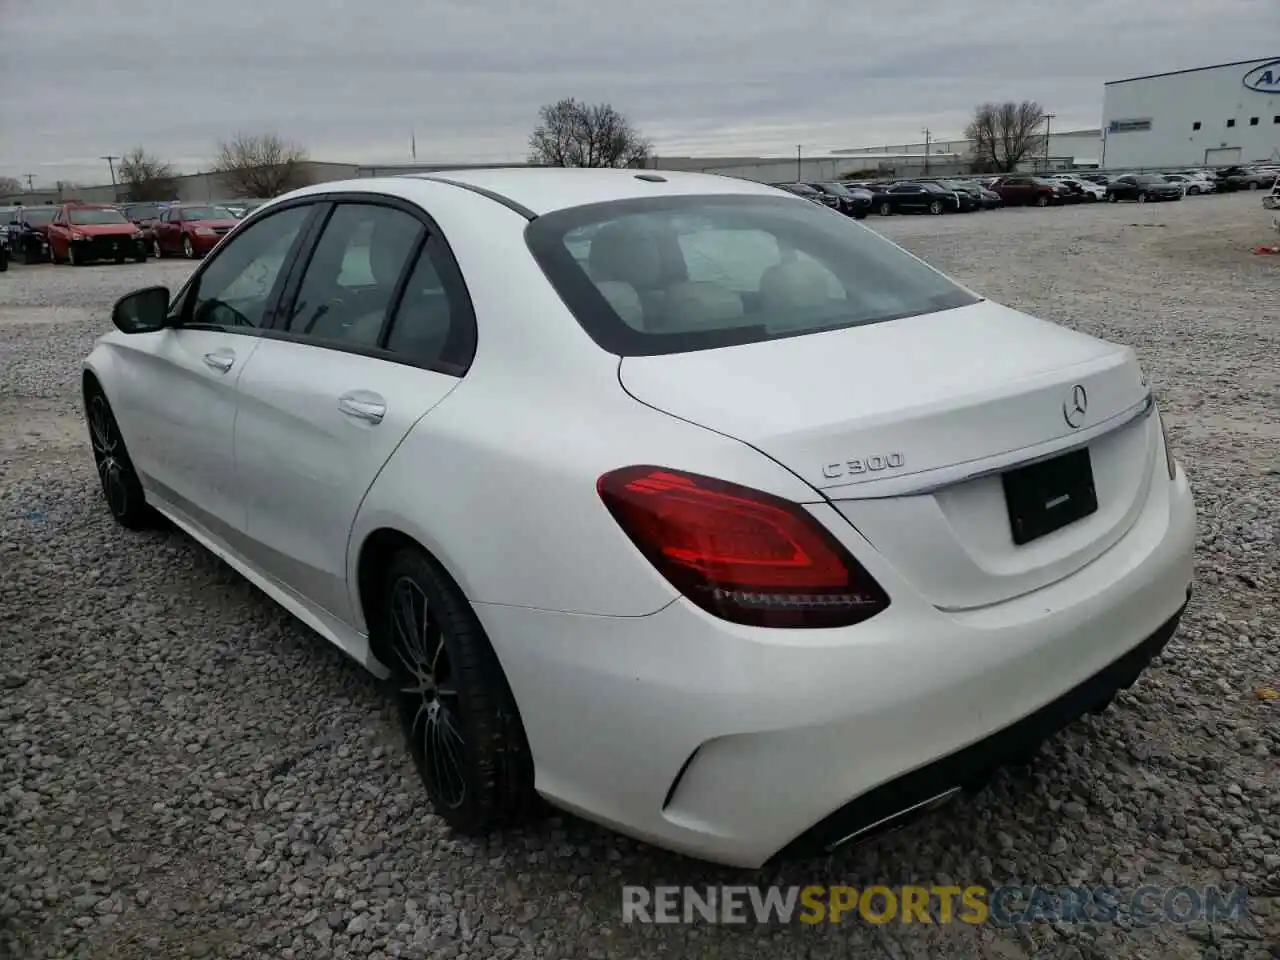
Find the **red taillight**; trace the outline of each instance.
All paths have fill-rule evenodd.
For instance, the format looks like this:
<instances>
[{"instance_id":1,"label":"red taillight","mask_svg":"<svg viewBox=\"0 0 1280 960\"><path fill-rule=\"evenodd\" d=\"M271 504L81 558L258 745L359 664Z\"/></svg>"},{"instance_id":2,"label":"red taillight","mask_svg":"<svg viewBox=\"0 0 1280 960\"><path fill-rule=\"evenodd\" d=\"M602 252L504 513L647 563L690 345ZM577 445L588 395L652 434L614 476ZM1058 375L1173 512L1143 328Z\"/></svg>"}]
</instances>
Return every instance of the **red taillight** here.
<instances>
[{"instance_id":1,"label":"red taillight","mask_svg":"<svg viewBox=\"0 0 1280 960\"><path fill-rule=\"evenodd\" d=\"M859 623L886 609L890 601L881 587L814 518L796 504L766 493L708 477L651 466L631 466L602 475L596 487L606 507L637 547L674 586L705 610L732 622L769 627L836 627Z\"/></svg>"}]
</instances>

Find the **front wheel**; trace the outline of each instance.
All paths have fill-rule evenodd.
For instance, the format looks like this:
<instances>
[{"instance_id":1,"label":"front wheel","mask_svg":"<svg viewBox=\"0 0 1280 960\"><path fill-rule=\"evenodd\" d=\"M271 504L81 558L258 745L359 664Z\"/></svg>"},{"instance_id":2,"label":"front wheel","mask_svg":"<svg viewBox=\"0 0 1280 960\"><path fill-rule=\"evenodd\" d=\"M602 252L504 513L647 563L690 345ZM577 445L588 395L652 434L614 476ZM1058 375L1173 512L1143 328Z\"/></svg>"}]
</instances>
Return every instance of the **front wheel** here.
<instances>
[{"instance_id":1,"label":"front wheel","mask_svg":"<svg viewBox=\"0 0 1280 960\"><path fill-rule=\"evenodd\" d=\"M532 758L514 698L496 656L472 607L446 573L420 550L406 548L391 559L376 620L384 662L390 668L406 743L436 813L461 834L478 835L525 820L537 809Z\"/></svg>"},{"instance_id":2,"label":"front wheel","mask_svg":"<svg viewBox=\"0 0 1280 960\"><path fill-rule=\"evenodd\" d=\"M1119 199L1117 195L1113 193L1114 194L1108 194L1107 200L1112 203L1117 203Z\"/></svg>"},{"instance_id":3,"label":"front wheel","mask_svg":"<svg viewBox=\"0 0 1280 960\"><path fill-rule=\"evenodd\" d=\"M1260 189L1261 184L1256 181L1251 181L1247 183L1248 190L1252 191Z\"/></svg>"},{"instance_id":4,"label":"front wheel","mask_svg":"<svg viewBox=\"0 0 1280 960\"><path fill-rule=\"evenodd\" d=\"M892 215L892 206L888 201L880 203L878 210L879 214L886 217Z\"/></svg>"},{"instance_id":5,"label":"front wheel","mask_svg":"<svg viewBox=\"0 0 1280 960\"><path fill-rule=\"evenodd\" d=\"M95 385L86 391L86 411L93 454L105 500L114 519L127 529L140 529L150 525L153 515L146 503L141 483L130 459L109 403L99 387Z\"/></svg>"},{"instance_id":6,"label":"front wheel","mask_svg":"<svg viewBox=\"0 0 1280 960\"><path fill-rule=\"evenodd\" d=\"M154 239L152 245L152 252L155 259L162 259L163 255L163 251L160 243L158 239Z\"/></svg>"},{"instance_id":7,"label":"front wheel","mask_svg":"<svg viewBox=\"0 0 1280 960\"><path fill-rule=\"evenodd\" d=\"M1146 193L1138 193L1136 200L1139 203L1145 203L1148 199Z\"/></svg>"},{"instance_id":8,"label":"front wheel","mask_svg":"<svg viewBox=\"0 0 1280 960\"><path fill-rule=\"evenodd\" d=\"M1045 195L1042 194L1037 197L1036 202L1037 207L1046 207L1049 202L1049 198Z\"/></svg>"},{"instance_id":9,"label":"front wheel","mask_svg":"<svg viewBox=\"0 0 1280 960\"><path fill-rule=\"evenodd\" d=\"M69 242L67 254L67 263L72 266L82 266L84 262L82 257L77 254L75 245Z\"/></svg>"},{"instance_id":10,"label":"front wheel","mask_svg":"<svg viewBox=\"0 0 1280 960\"><path fill-rule=\"evenodd\" d=\"M195 249L189 236L184 235L182 247L184 256L188 259L195 259Z\"/></svg>"},{"instance_id":11,"label":"front wheel","mask_svg":"<svg viewBox=\"0 0 1280 960\"><path fill-rule=\"evenodd\" d=\"M1198 186L1193 185L1188 188L1187 193L1190 195L1197 195L1201 192Z\"/></svg>"}]
</instances>

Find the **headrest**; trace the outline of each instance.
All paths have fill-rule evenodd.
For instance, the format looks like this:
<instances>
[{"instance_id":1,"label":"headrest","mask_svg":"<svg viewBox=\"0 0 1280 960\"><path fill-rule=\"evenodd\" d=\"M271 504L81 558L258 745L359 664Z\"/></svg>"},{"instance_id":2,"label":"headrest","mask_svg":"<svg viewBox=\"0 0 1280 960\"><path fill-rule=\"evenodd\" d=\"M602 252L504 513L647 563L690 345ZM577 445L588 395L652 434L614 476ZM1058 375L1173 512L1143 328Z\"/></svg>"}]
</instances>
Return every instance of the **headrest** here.
<instances>
[{"instance_id":1,"label":"headrest","mask_svg":"<svg viewBox=\"0 0 1280 960\"><path fill-rule=\"evenodd\" d=\"M712 282L681 281L668 287L662 301L662 327L678 331L712 329L732 325L727 322L742 316L745 310L741 296L725 286Z\"/></svg>"},{"instance_id":2,"label":"headrest","mask_svg":"<svg viewBox=\"0 0 1280 960\"><path fill-rule=\"evenodd\" d=\"M596 281L596 287L623 321L629 326L637 330L644 330L644 313L642 301L635 288L625 282L613 280Z\"/></svg>"},{"instance_id":3,"label":"headrest","mask_svg":"<svg viewBox=\"0 0 1280 960\"><path fill-rule=\"evenodd\" d=\"M811 309L828 304L833 296L830 286L831 275L829 271L813 261L797 260L767 268L760 280L761 308L766 313L784 312L788 310Z\"/></svg>"},{"instance_id":4,"label":"headrest","mask_svg":"<svg viewBox=\"0 0 1280 960\"><path fill-rule=\"evenodd\" d=\"M587 264L591 276L597 281L621 281L629 284L637 290L650 290L660 285L662 273L662 260L656 236L640 224L623 220L610 223L601 228L592 239Z\"/></svg>"}]
</instances>

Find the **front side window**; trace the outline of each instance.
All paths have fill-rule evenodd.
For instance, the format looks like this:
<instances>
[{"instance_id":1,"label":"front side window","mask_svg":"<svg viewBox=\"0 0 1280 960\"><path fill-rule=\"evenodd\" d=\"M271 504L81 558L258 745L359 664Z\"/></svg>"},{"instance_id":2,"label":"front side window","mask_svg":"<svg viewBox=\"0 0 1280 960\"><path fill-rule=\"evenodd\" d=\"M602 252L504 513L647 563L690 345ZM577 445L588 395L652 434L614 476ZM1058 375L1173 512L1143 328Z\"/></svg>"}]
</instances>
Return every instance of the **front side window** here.
<instances>
[{"instance_id":1,"label":"front side window","mask_svg":"<svg viewBox=\"0 0 1280 960\"><path fill-rule=\"evenodd\" d=\"M124 224L129 222L119 210L112 208L80 208L69 211L68 217L71 224L76 225L99 225Z\"/></svg>"},{"instance_id":2,"label":"front side window","mask_svg":"<svg viewBox=\"0 0 1280 960\"><path fill-rule=\"evenodd\" d=\"M183 309L186 323L233 328L256 327L263 325L267 308L284 266L312 209L308 206L298 206L273 214L237 232L220 247L185 297Z\"/></svg>"},{"instance_id":3,"label":"front side window","mask_svg":"<svg viewBox=\"0 0 1280 960\"><path fill-rule=\"evenodd\" d=\"M287 325L288 332L324 341L332 341L371 348L377 346L401 278L409 262L416 256L425 231L419 219L393 207L359 203L342 203L334 209L315 248L294 302Z\"/></svg>"},{"instance_id":4,"label":"front side window","mask_svg":"<svg viewBox=\"0 0 1280 960\"><path fill-rule=\"evenodd\" d=\"M535 258L587 333L604 349L623 356L666 354L768 340L884 321L972 304L979 299L893 244L848 219L779 198L751 196L685 196L611 202L567 209L538 217L526 229L526 239Z\"/></svg>"}]
</instances>

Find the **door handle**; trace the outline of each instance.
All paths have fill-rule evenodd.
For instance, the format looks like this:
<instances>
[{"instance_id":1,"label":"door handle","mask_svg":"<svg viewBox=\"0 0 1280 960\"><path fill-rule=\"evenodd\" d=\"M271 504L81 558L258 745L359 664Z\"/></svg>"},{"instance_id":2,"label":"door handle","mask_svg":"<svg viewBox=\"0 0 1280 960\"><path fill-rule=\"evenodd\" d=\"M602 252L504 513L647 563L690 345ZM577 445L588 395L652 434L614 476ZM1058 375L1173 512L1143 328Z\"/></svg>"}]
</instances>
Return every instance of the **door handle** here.
<instances>
[{"instance_id":1,"label":"door handle","mask_svg":"<svg viewBox=\"0 0 1280 960\"><path fill-rule=\"evenodd\" d=\"M382 421L386 413L386 403L378 394L362 390L350 392L341 396L338 401L338 405L340 412L347 416L365 421L375 425Z\"/></svg>"},{"instance_id":2,"label":"door handle","mask_svg":"<svg viewBox=\"0 0 1280 960\"><path fill-rule=\"evenodd\" d=\"M203 360L206 365L222 373L229 371L234 364L235 360L234 352L228 351L216 351L203 354Z\"/></svg>"}]
</instances>

